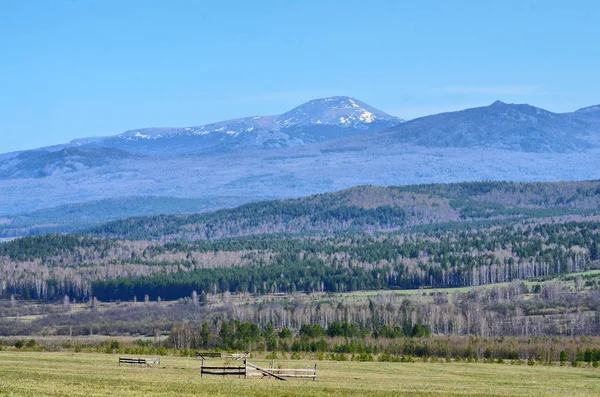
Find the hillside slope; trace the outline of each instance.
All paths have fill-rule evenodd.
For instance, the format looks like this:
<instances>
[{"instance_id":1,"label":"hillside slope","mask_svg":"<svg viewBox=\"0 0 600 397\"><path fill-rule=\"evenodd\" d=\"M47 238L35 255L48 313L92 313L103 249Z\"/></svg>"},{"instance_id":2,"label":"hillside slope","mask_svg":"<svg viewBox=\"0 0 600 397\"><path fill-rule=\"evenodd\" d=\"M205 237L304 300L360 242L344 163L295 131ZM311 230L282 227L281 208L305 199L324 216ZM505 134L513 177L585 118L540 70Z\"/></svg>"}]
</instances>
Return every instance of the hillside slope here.
<instances>
[{"instance_id":1,"label":"hillside slope","mask_svg":"<svg viewBox=\"0 0 600 397\"><path fill-rule=\"evenodd\" d=\"M373 232L399 230L424 225L471 221L517 219L585 213L600 211L600 181L563 183L528 183L486 182L396 187L361 186L338 192L311 196L298 199L252 203L211 213L192 215L143 217L114 221L89 230L90 236L135 239L178 240L200 240L274 233L335 233L345 231Z\"/></svg>"}]
</instances>

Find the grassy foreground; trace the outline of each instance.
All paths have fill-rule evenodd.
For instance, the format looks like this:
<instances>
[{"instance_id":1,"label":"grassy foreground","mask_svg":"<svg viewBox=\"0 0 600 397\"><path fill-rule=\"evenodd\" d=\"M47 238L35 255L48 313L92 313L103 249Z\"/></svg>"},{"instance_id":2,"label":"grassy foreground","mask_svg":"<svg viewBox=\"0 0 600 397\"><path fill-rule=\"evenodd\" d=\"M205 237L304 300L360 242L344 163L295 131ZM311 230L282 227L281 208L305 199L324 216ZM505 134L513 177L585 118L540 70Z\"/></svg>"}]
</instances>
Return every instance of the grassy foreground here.
<instances>
[{"instance_id":1,"label":"grassy foreground","mask_svg":"<svg viewBox=\"0 0 600 397\"><path fill-rule=\"evenodd\" d=\"M301 380L278 381L263 379L245 379L199 376L199 361L191 358L161 357L161 368L142 368L134 366L118 366L116 355L72 353L33 353L0 351L0 396L193 396L201 395L214 396L366 396L455 396L459 395L480 396L585 396L600 395L600 370L587 368L527 366L506 364L420 363L396 363L318 362L318 378L316 382ZM280 362L287 367L301 368L315 362L299 361ZM259 364L265 361L252 360Z\"/></svg>"}]
</instances>

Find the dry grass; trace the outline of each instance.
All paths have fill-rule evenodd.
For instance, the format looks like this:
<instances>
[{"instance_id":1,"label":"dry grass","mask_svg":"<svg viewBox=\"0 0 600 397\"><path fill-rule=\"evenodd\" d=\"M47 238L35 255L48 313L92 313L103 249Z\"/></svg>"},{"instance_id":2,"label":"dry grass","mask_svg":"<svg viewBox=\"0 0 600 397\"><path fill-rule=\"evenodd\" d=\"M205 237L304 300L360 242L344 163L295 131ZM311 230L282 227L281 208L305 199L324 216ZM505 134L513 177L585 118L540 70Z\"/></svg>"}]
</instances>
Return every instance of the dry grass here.
<instances>
[{"instance_id":1,"label":"dry grass","mask_svg":"<svg viewBox=\"0 0 600 397\"><path fill-rule=\"evenodd\" d=\"M0 355L0 396L7 396L155 396L195 396L199 395L222 396L366 396L456 396L460 395L479 396L555 396L559 395L580 396L600 395L600 370L587 368L525 366L481 364L468 364L319 362L317 381L293 380L286 382L263 379L243 379L199 376L199 361L191 358L161 357L161 368L143 368L136 366L118 366L116 355L69 353L31 353L2 351ZM315 363L304 361L290 361L282 363L285 367L299 368Z\"/></svg>"}]
</instances>

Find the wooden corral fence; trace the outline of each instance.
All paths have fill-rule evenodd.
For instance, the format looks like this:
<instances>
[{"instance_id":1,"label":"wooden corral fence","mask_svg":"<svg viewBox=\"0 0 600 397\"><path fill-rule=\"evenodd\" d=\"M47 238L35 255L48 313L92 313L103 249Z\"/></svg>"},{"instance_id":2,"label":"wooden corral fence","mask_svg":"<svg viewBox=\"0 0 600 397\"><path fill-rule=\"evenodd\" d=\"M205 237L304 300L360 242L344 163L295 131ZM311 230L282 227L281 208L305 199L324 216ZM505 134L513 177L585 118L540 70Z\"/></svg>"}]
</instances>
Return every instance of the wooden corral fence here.
<instances>
[{"instance_id":1,"label":"wooden corral fence","mask_svg":"<svg viewBox=\"0 0 600 397\"><path fill-rule=\"evenodd\" d=\"M150 366L151 365L160 365L160 358L133 358L119 357L119 367L122 363L125 364L134 364Z\"/></svg>"},{"instance_id":2,"label":"wooden corral fence","mask_svg":"<svg viewBox=\"0 0 600 397\"><path fill-rule=\"evenodd\" d=\"M229 360L227 359L236 360L241 360L250 358L250 353L235 353L213 352L202 352L196 351L195 355L197 359L199 356L203 360L209 358L219 358Z\"/></svg>"},{"instance_id":3,"label":"wooden corral fence","mask_svg":"<svg viewBox=\"0 0 600 397\"><path fill-rule=\"evenodd\" d=\"M314 368L305 368L301 369L289 368L285 369L275 368L274 361L271 361L269 369L269 373L270 372L277 375L283 378L304 378L311 379L315 382L317 375L317 365L315 362Z\"/></svg>"},{"instance_id":4,"label":"wooden corral fence","mask_svg":"<svg viewBox=\"0 0 600 397\"><path fill-rule=\"evenodd\" d=\"M205 366L203 358L201 369L201 378L204 374L225 376L232 375L246 378L256 376L272 378L283 381L288 380L285 378L308 378L316 381L317 373L317 365L315 364L314 368L304 369L286 369L274 368L274 364L272 361L269 368L263 368L244 360L244 366Z\"/></svg>"},{"instance_id":5,"label":"wooden corral fence","mask_svg":"<svg viewBox=\"0 0 600 397\"><path fill-rule=\"evenodd\" d=\"M201 369L201 377L206 374L211 375L217 375L226 376L231 375L240 377L244 376L245 378L247 375L247 365L241 366L205 366L203 362Z\"/></svg>"}]
</instances>

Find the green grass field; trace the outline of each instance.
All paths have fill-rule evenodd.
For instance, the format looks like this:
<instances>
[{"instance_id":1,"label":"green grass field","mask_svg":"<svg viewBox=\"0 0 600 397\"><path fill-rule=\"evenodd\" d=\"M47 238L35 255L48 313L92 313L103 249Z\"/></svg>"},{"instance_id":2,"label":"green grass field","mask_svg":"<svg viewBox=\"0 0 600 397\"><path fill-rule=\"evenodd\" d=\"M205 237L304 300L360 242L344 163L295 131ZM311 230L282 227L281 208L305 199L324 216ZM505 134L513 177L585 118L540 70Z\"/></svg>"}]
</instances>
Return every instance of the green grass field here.
<instances>
[{"instance_id":1,"label":"green grass field","mask_svg":"<svg viewBox=\"0 0 600 397\"><path fill-rule=\"evenodd\" d=\"M591 368L551 367L502 364L430 363L398 363L318 362L318 378L315 382L307 380L290 380L286 382L256 378L244 380L233 377L225 378L216 376L199 378L199 360L190 358L162 357L160 368L143 368L136 366L118 366L118 355L71 353L39 353L0 351L0 396L192 396L202 395L213 396L393 396L600 396L600 370ZM277 361L287 367L302 368L315 362L303 361ZM267 365L265 361L253 360L257 364Z\"/></svg>"}]
</instances>

